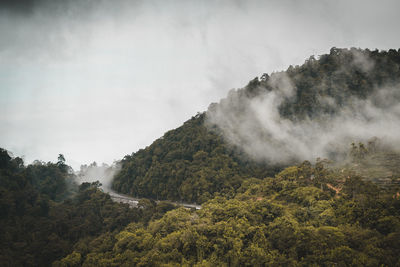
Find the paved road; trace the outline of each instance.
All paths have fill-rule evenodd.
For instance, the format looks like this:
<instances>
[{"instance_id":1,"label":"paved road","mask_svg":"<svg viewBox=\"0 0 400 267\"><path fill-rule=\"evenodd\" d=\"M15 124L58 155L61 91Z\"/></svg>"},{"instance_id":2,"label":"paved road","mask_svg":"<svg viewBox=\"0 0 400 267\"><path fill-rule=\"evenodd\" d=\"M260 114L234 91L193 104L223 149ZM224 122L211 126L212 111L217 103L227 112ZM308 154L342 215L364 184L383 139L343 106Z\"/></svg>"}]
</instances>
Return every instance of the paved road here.
<instances>
[{"instance_id":1,"label":"paved road","mask_svg":"<svg viewBox=\"0 0 400 267\"><path fill-rule=\"evenodd\" d=\"M121 203L126 203L130 205L132 207L137 207L137 205L140 199L131 197L131 196L126 195L118 193L110 189L107 189L103 188L104 192L109 194L114 201ZM168 202L175 205L180 206L182 206L186 208L190 208L201 209L201 205L186 203L182 203L170 201L166 201Z\"/></svg>"},{"instance_id":2,"label":"paved road","mask_svg":"<svg viewBox=\"0 0 400 267\"><path fill-rule=\"evenodd\" d=\"M139 201L139 199L133 198L129 196L117 193L117 192L109 190L109 191L105 193L108 193L113 201L121 203L125 203L129 204L130 207L137 207L137 205Z\"/></svg>"}]
</instances>

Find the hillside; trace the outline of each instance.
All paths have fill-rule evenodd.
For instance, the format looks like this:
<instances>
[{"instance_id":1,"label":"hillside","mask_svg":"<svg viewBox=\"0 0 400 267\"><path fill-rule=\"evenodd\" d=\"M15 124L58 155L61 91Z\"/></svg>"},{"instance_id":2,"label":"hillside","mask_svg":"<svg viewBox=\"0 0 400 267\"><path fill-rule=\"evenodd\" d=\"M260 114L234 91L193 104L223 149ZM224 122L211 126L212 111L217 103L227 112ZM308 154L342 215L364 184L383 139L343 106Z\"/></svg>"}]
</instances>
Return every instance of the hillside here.
<instances>
[{"instance_id":1,"label":"hillside","mask_svg":"<svg viewBox=\"0 0 400 267\"><path fill-rule=\"evenodd\" d=\"M280 167L275 165L271 166L250 161L226 145L218 134L206 128L204 124L205 114L199 114L186 122L180 127L167 133L148 147L125 157L121 162L122 166L121 171L115 176L112 187L117 191L139 197L147 197L155 199L164 199L200 203L213 197L215 193L226 195L232 194L240 185L245 178L254 177L259 178L274 174Z\"/></svg>"},{"instance_id":2,"label":"hillside","mask_svg":"<svg viewBox=\"0 0 400 267\"><path fill-rule=\"evenodd\" d=\"M65 256L72 252L74 248L89 249L98 237L105 238L110 237L113 232L120 232L128 223L137 222L147 223L150 219L161 217L163 213L173 208L167 205L142 202L140 208L130 209L128 205L113 202L108 194L103 193L97 188L99 183L84 183L80 185L75 183L76 178L72 173L70 167L66 165L64 158L61 154L57 163L46 163L37 161L33 164L26 166L20 157L12 158L6 150L0 148L0 229L0 266L51 266L52 262Z\"/></svg>"},{"instance_id":3,"label":"hillside","mask_svg":"<svg viewBox=\"0 0 400 267\"><path fill-rule=\"evenodd\" d=\"M267 265L278 266L338 265L343 266L397 266L400 243L400 188L397 184L388 188L381 188L370 182L366 182L350 169L335 170L325 167L326 161L317 161L314 166L307 161L287 168L273 177L244 179L236 191L228 196L218 196L204 203L201 210L178 208L166 203L142 199L137 208L130 208L126 205L112 202L110 196L98 190L99 183L84 183L78 186L69 166L64 164L64 158L61 154L57 163L35 161L32 165L25 166L21 158L10 157L7 151L0 149L0 225L3 230L0 236L0 262L2 266L192 266L263 266ZM367 157L362 155L358 146L352 164L356 164Z\"/></svg>"},{"instance_id":4,"label":"hillside","mask_svg":"<svg viewBox=\"0 0 400 267\"><path fill-rule=\"evenodd\" d=\"M245 180L234 195L229 198L219 196L203 204L202 209L197 211L181 208L167 212L161 219L151 221L147 226L132 223L111 238L99 238L96 244L87 251L77 248L67 257L58 262L57 266L75 266L73 262L88 266L275 266L398 266L400 249L400 197L396 192L399 188L386 191L369 182L363 182L361 178L350 171L332 171L324 167L322 161L313 166L308 161L299 165L289 167L272 178ZM341 183L338 194L332 188L337 187L337 183ZM107 248L100 245L107 243Z\"/></svg>"},{"instance_id":5,"label":"hillside","mask_svg":"<svg viewBox=\"0 0 400 267\"><path fill-rule=\"evenodd\" d=\"M400 75L400 51L392 50L387 51L331 48L330 54L323 55L316 59L313 55L300 66L290 66L286 71L263 75L250 81L248 85L242 89L231 91L227 98L211 105L206 113L199 114L186 122L180 127L167 133L148 147L125 157L121 162L123 167L115 177L112 187L117 191L136 196L201 203L217 195L231 196L245 179L251 177L260 178L272 176L284 167L303 160L314 160L318 157L341 160L347 156L351 142L366 141L380 133L382 125L374 125L383 120L391 127L390 121L384 119L384 112L393 113L400 99L399 87ZM389 140L397 139L397 132L393 130ZM358 124L357 135L349 133ZM381 113L370 113L371 106ZM370 126L369 121L376 123Z\"/></svg>"},{"instance_id":6,"label":"hillside","mask_svg":"<svg viewBox=\"0 0 400 267\"><path fill-rule=\"evenodd\" d=\"M218 103L211 104L207 112L197 114L178 128L167 132L149 146L123 158L118 165L82 165L79 173L75 174L61 153L55 163L36 160L27 166L22 159L0 149L0 266L372 266L400 266L400 139L400 50L378 51L332 48L329 54L310 58L301 66L289 67L287 71L274 73L254 79L242 89L233 90ZM136 207L114 202L110 196L99 189L101 176L111 176L118 170L111 185L114 190L141 198ZM200 210L178 207L166 200L202 203Z\"/></svg>"}]
</instances>

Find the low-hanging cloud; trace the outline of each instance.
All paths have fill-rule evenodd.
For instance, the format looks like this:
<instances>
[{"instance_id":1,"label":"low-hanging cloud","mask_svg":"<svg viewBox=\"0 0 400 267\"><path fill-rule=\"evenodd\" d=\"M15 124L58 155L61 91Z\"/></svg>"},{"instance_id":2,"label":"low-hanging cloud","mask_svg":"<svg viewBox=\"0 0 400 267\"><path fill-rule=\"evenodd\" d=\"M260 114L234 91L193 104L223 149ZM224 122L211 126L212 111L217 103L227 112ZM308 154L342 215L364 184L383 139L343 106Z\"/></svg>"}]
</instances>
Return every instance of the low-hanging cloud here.
<instances>
[{"instance_id":1,"label":"low-hanging cloud","mask_svg":"<svg viewBox=\"0 0 400 267\"><path fill-rule=\"evenodd\" d=\"M31 162L36 159L51 161L60 153L66 155L67 163L77 169L81 164L96 161L109 163L148 145L165 132L180 125L197 112L205 110L210 103L224 97L230 88L241 86L252 76L258 73L286 68L290 64L300 64L307 56L325 53L333 46L347 47L351 46L388 49L399 45L398 27L400 20L398 13L400 1L389 0L383 5L379 2L311 0L306 3L291 0L251 1L208 0L200 1L156 0L68 0L9 0L0 2L0 145Z\"/></svg>"},{"instance_id":2,"label":"low-hanging cloud","mask_svg":"<svg viewBox=\"0 0 400 267\"><path fill-rule=\"evenodd\" d=\"M288 100L295 101L296 89L293 83L285 72L272 74L268 83L273 89L269 91L264 89L257 97L248 96L245 90L234 90L217 105L212 105L207 112L208 124L217 125L228 142L238 147L253 159L275 163L285 163L302 160L314 160L319 157L335 159L346 155L352 142L365 142L374 137L378 137L383 143L390 144L393 149L400 149L400 92L400 85L376 88L372 94L365 99L354 97L348 98L345 105L338 105L333 97L325 96L316 97L321 104L330 106L336 113L322 113L313 118L307 117L303 119L290 119L281 115L279 108L284 101ZM363 71L370 71L374 63L358 55L353 58Z\"/></svg>"},{"instance_id":3,"label":"low-hanging cloud","mask_svg":"<svg viewBox=\"0 0 400 267\"><path fill-rule=\"evenodd\" d=\"M80 184L84 182L94 182L99 181L102 185L103 190L107 192L111 190L111 184L115 174L121 169L121 165L116 162L110 166L104 163L100 165L98 165L94 162L88 165L81 165L80 170L77 174L77 182Z\"/></svg>"}]
</instances>

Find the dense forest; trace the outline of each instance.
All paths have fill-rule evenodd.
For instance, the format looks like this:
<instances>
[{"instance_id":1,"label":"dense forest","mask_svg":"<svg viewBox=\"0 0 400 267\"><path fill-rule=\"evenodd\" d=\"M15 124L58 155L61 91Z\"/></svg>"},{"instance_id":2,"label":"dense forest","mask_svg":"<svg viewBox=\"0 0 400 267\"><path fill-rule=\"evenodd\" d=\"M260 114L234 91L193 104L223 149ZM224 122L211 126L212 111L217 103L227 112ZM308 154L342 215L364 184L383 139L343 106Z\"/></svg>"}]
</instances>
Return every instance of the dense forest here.
<instances>
[{"instance_id":1,"label":"dense forest","mask_svg":"<svg viewBox=\"0 0 400 267\"><path fill-rule=\"evenodd\" d=\"M130 209L128 205L113 202L108 194L103 193L99 188L99 182L77 184L70 167L66 165L63 155L59 156L57 163L35 161L32 165L24 166L23 160L18 157L12 158L5 149L0 149L0 266L50 266L52 262L65 256L75 249L87 252L96 242L96 238L112 238L113 234L117 233L130 223L135 222L146 223L153 218L158 218L166 211L174 208L171 204L157 203L143 199L138 208Z\"/></svg>"},{"instance_id":2,"label":"dense forest","mask_svg":"<svg viewBox=\"0 0 400 267\"><path fill-rule=\"evenodd\" d=\"M219 196L204 203L201 210L196 211L180 208L168 212L160 219L151 221L147 226L133 222L112 238L108 236L100 238L98 244L87 251L77 249L62 260L60 266L76 266L80 263L84 266L335 266L400 266L400 204L399 187L381 188L370 182L364 182L362 178L350 170L333 171L324 167L324 161L319 161L313 166L307 161L299 165L288 167L272 178L259 179L253 178L245 180L232 198ZM107 244L106 248L99 244Z\"/></svg>"},{"instance_id":3,"label":"dense forest","mask_svg":"<svg viewBox=\"0 0 400 267\"><path fill-rule=\"evenodd\" d=\"M282 77L290 81L294 91L294 97L286 97L279 107L279 112L283 119L294 121L305 120L328 120L327 116L340 112L343 108L354 105L355 100L363 100L374 94L382 88L399 85L400 79L400 51L392 50L387 51L331 48L330 54L323 55L316 59L313 55L301 66L291 66L284 72L279 72L253 79L245 88L231 91L228 97L217 104L211 104L208 111L191 118L180 127L167 133L148 147L125 157L121 162L122 168L113 181L113 188L117 191L136 196L201 203L218 195L232 195L239 187L242 181L250 177L261 178L274 175L286 166L298 163L305 159L305 155L277 163L255 160L245 154L246 146L256 150L248 144L253 136L241 147L229 145L223 135L223 128L234 119L241 118L251 107L247 100L274 90L286 90L276 85ZM240 125L234 125L233 131L246 124L246 138L249 132L258 132L259 125L248 125L249 115L238 121ZM219 108L224 116L218 125L207 119L209 115ZM386 98L392 99L398 103L400 99L398 89L394 95L387 95ZM265 144L271 141L268 136L262 140ZM276 149L280 150L285 144L278 144ZM346 153L350 143L344 143ZM328 106L327 101L336 103ZM377 104L385 106L386 102ZM381 98L375 97L376 102Z\"/></svg>"},{"instance_id":4,"label":"dense forest","mask_svg":"<svg viewBox=\"0 0 400 267\"><path fill-rule=\"evenodd\" d=\"M211 104L207 112L197 114L176 129L169 131L147 147L124 157L116 166L96 165L83 166L78 174L68 164L61 153L55 163L36 161L28 165L4 149L0 151L0 266L400 266L400 154L398 145L391 139L370 136L367 140L342 139L341 149L309 160L309 155L286 157L275 161L252 152L248 138L257 138L263 142L275 142L272 134L259 131L259 125L251 121L254 99L264 99L271 93L280 94L281 98L277 105L276 117L290 125L309 125L315 121L324 121L355 112L362 102L374 107L382 107L383 115L388 116L400 109L386 109L400 102L400 49L387 51L332 48L329 54L308 58L302 66L290 66L286 71L263 75L252 80L244 88L233 90L218 103ZM114 202L109 194L103 193L99 181L83 182L87 175L95 176L106 173L111 176L116 172L111 187L116 191L142 199L136 207ZM179 201L202 204L199 210L175 206L170 201ZM260 145L262 153L281 156L280 150L268 151ZM241 129L231 130L239 125L252 133L243 137ZM285 144L276 143L277 147L285 148Z\"/></svg>"},{"instance_id":5,"label":"dense forest","mask_svg":"<svg viewBox=\"0 0 400 267\"><path fill-rule=\"evenodd\" d=\"M155 199L165 199L201 203L211 198L215 195L230 195L238 188L243 180L250 177L262 178L272 174L281 168L277 166L269 166L248 160L224 143L221 137L204 126L205 114L198 114L179 128L168 132L161 138L157 140L150 146L124 158L121 162L122 168L113 181L113 188L118 191L140 197L147 197Z\"/></svg>"}]
</instances>

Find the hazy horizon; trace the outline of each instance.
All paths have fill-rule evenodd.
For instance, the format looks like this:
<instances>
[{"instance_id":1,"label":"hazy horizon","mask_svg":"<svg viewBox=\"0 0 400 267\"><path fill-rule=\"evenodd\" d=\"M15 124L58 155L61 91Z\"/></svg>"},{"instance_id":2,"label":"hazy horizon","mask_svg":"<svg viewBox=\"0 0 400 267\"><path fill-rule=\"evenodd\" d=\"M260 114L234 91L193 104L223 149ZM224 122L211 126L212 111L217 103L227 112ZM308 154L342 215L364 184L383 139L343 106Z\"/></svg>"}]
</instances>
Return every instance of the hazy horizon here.
<instances>
[{"instance_id":1,"label":"hazy horizon","mask_svg":"<svg viewBox=\"0 0 400 267\"><path fill-rule=\"evenodd\" d=\"M310 56L328 53L331 47L356 47L374 49L398 49L400 39L397 28L400 19L397 14L400 4L396 1L308 1L306 5L296 1L69 1L25 0L18 3L3 1L0 7L0 146L24 158L27 164L34 160L55 161L59 153L63 153L68 163L78 170L80 164L87 164L94 161L110 163L149 145L167 131L180 125L198 112L205 111L210 103L220 101L230 89L243 87L256 76L286 69L290 65L300 65Z\"/></svg>"}]
</instances>

